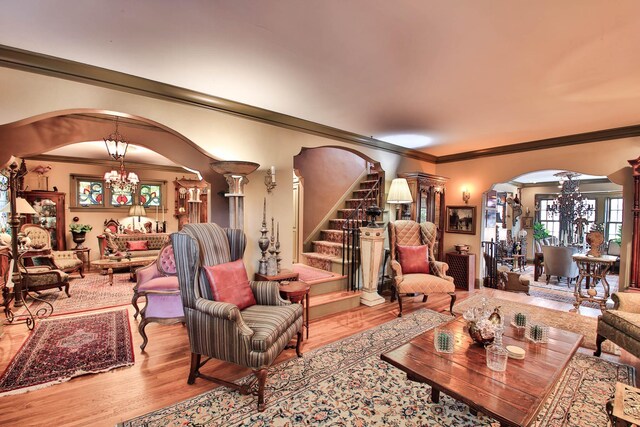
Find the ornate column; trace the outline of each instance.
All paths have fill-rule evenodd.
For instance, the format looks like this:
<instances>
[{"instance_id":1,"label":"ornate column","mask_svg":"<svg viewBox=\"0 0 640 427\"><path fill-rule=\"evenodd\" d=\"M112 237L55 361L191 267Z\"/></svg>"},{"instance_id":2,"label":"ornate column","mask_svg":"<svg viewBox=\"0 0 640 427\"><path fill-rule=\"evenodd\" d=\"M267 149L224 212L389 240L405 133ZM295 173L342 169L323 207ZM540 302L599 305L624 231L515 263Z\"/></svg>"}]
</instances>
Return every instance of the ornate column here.
<instances>
[{"instance_id":1,"label":"ornate column","mask_svg":"<svg viewBox=\"0 0 640 427\"><path fill-rule=\"evenodd\" d=\"M634 197L632 209L633 214L631 256L631 265L629 281L629 288L635 288L635 290L640 290L640 262L640 156L636 159L628 161L632 168L634 184Z\"/></svg>"},{"instance_id":2,"label":"ornate column","mask_svg":"<svg viewBox=\"0 0 640 427\"><path fill-rule=\"evenodd\" d=\"M229 192L224 195L229 199L229 223L230 228L234 228L243 229L244 221L244 185L250 181L245 177L256 170L260 165L252 162L238 161L220 161L211 163L211 168L216 172L224 175L229 186Z\"/></svg>"},{"instance_id":3,"label":"ornate column","mask_svg":"<svg viewBox=\"0 0 640 427\"><path fill-rule=\"evenodd\" d=\"M384 303L385 299L377 293L378 275L383 254L384 238L384 228L360 227L360 246L363 288L360 303L369 306L373 306Z\"/></svg>"}]
</instances>

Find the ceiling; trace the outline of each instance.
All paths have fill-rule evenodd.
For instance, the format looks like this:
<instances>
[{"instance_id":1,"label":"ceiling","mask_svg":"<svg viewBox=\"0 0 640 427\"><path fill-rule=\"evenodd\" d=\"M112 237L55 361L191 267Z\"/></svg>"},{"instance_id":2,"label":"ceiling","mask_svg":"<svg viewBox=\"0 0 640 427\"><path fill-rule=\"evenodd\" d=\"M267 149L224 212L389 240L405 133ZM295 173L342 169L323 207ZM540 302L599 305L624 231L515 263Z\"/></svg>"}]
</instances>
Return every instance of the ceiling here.
<instances>
[{"instance_id":1,"label":"ceiling","mask_svg":"<svg viewBox=\"0 0 640 427\"><path fill-rule=\"evenodd\" d=\"M394 0L336 0L314 1L284 0L233 0L219 1L125 0L69 2L0 0L0 39L4 45L73 60L160 81L391 142L390 135L418 135L420 151L438 156L640 123L637 106L640 99L640 24L640 2L633 0L540 0L533 3L509 0Z\"/></svg>"}]
</instances>

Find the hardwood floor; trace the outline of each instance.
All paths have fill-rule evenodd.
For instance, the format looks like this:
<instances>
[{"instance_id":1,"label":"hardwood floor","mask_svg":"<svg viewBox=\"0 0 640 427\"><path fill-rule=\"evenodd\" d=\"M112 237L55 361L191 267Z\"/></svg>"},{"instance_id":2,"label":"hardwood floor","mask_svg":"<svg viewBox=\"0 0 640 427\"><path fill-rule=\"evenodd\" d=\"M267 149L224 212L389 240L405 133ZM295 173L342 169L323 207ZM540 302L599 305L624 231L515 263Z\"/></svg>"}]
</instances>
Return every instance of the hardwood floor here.
<instances>
[{"instance_id":1,"label":"hardwood floor","mask_svg":"<svg viewBox=\"0 0 640 427\"><path fill-rule=\"evenodd\" d=\"M138 348L142 341L137 331L137 323L132 316L133 310L129 308L135 353L135 366L117 369L106 373L87 375L75 378L68 382L23 394L0 397L0 425L15 426L111 426L125 420L194 396L216 387L213 383L199 378L192 386L186 383L189 367L189 347L185 329L182 325L166 326L151 324L146 327L149 342L144 353ZM384 304L373 307L361 306L346 313L326 317L311 322L309 339L304 341L303 351L309 351L361 331L391 320L397 317L397 304L388 301ZM5 335L0 341L0 371L5 369L28 335L25 325L5 326ZM519 294L484 289L474 292L564 311L572 308L569 304L529 297ZM449 299L447 295L430 296L428 304L423 304L420 297L403 299L403 312L408 313L424 307L439 311L448 311ZM210 361L203 370L231 380L244 376L251 371L227 363ZM622 356L604 355L606 359L629 364L639 369L640 365L635 357L624 352ZM283 351L275 363L295 357L295 349ZM599 314L599 310L581 308L581 314L594 317ZM458 302L471 295L465 292L458 292ZM583 350L586 354L592 354L591 350Z\"/></svg>"}]
</instances>

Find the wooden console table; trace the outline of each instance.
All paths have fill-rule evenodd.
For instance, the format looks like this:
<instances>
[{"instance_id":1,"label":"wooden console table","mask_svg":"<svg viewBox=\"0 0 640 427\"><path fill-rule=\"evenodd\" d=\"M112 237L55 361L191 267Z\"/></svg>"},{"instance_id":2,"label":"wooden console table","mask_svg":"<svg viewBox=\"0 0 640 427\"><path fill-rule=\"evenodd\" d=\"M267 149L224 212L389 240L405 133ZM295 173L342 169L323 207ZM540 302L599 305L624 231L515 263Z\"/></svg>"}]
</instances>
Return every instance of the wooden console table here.
<instances>
[{"instance_id":1,"label":"wooden console table","mask_svg":"<svg viewBox=\"0 0 640 427\"><path fill-rule=\"evenodd\" d=\"M279 290L281 295L284 299L287 299L293 303L300 303L303 307L303 325L306 329L308 340L309 334L309 298L310 286L304 282L300 281L293 281L291 282L285 281L280 282ZM304 333L302 338L304 339Z\"/></svg>"},{"instance_id":2,"label":"wooden console table","mask_svg":"<svg viewBox=\"0 0 640 427\"><path fill-rule=\"evenodd\" d=\"M617 257L606 255L602 255L599 257L588 256L583 254L576 254L572 256L578 266L579 272L579 276L576 282L574 294L576 301L574 303L575 311L577 311L582 301L591 301L599 304L604 313L607 301L610 295L610 288L606 276L610 268L615 264ZM598 295L595 287L597 280L601 281L604 291L604 295Z\"/></svg>"}]
</instances>

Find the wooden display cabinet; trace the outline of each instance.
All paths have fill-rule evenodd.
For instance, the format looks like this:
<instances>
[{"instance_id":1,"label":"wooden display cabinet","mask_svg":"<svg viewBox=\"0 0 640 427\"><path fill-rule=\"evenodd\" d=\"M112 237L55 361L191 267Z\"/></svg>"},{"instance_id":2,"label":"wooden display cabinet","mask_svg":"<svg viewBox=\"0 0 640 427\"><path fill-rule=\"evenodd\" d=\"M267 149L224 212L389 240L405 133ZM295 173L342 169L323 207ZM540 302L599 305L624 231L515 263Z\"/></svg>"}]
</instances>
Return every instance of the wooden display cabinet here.
<instances>
[{"instance_id":1,"label":"wooden display cabinet","mask_svg":"<svg viewBox=\"0 0 640 427\"><path fill-rule=\"evenodd\" d=\"M65 193L48 191L23 191L20 196L27 200L38 214L26 214L26 222L29 223L39 224L49 231L53 250L66 250L65 207Z\"/></svg>"},{"instance_id":2,"label":"wooden display cabinet","mask_svg":"<svg viewBox=\"0 0 640 427\"><path fill-rule=\"evenodd\" d=\"M438 231L436 242L434 248L435 250L434 257L438 260L442 261L444 257L443 246L443 238L445 215L445 185L448 178L421 172L398 173L399 178L406 178L413 200L409 208L409 218L417 222L423 222L427 221L436 224Z\"/></svg>"}]
</instances>

